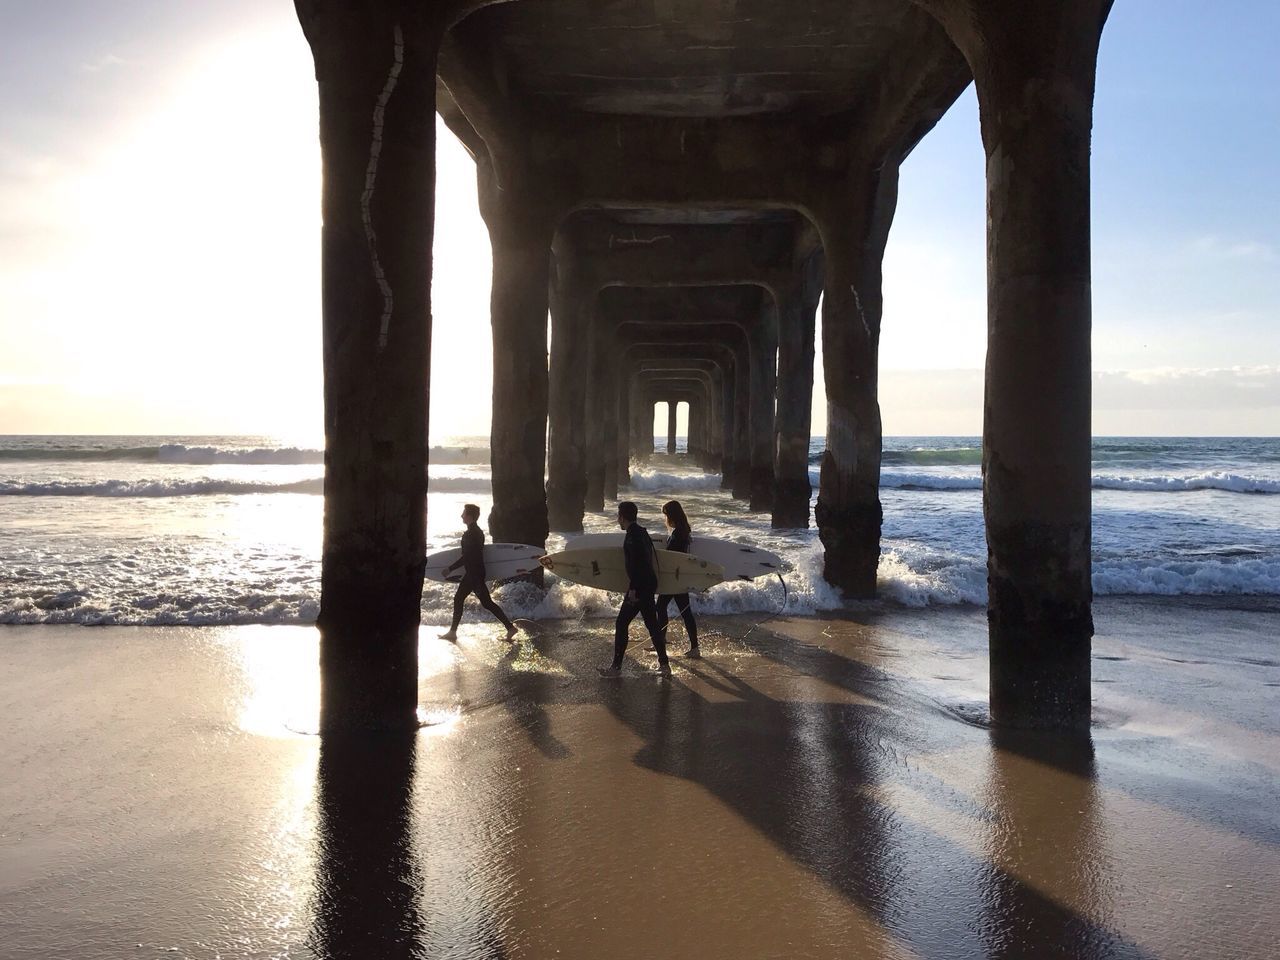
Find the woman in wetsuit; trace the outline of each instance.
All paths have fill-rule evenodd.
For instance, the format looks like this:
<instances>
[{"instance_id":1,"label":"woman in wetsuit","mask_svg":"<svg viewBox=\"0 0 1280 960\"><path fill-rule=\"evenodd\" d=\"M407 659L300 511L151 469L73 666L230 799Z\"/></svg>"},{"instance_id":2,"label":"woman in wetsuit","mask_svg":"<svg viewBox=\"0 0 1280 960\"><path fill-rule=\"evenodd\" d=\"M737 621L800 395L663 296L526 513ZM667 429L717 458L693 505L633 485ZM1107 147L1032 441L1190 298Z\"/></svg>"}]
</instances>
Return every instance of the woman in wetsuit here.
<instances>
[{"instance_id":1,"label":"woman in wetsuit","mask_svg":"<svg viewBox=\"0 0 1280 960\"><path fill-rule=\"evenodd\" d=\"M668 604L674 600L685 625L690 647L685 656L691 659L700 659L696 622L690 604L689 593L673 595L660 595L657 600L658 627L665 634L668 622ZM691 527L680 502L672 499L663 505L662 511L669 533L664 549L675 552L688 553L692 542Z\"/></svg>"}]
</instances>

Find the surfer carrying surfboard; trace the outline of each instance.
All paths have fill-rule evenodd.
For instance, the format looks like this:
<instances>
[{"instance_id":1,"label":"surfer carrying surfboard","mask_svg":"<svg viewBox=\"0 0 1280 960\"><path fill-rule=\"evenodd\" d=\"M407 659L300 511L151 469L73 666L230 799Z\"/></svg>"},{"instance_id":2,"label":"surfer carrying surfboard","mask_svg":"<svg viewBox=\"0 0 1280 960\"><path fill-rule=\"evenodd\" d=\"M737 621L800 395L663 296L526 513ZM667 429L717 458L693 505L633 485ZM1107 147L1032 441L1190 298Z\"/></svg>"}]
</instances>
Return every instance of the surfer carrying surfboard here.
<instances>
[{"instance_id":1,"label":"surfer carrying surfboard","mask_svg":"<svg viewBox=\"0 0 1280 960\"><path fill-rule=\"evenodd\" d=\"M647 530L637 523L638 511L636 503L625 501L618 504L618 524L625 532L623 546L624 562L629 584L615 623L615 638L613 660L609 666L597 668L600 674L608 678L619 677L628 642L629 627L637 614L641 615L658 655L657 673L665 677L670 677L670 667L663 633L658 627L655 603L658 581L658 566L654 545Z\"/></svg>"},{"instance_id":2,"label":"surfer carrying surfboard","mask_svg":"<svg viewBox=\"0 0 1280 960\"><path fill-rule=\"evenodd\" d=\"M673 599L683 620L690 645L685 657L691 659L700 659L696 621L691 609L689 593L659 595L657 602L657 621L665 639L668 622L668 608ZM668 552L689 553L692 541L691 526L679 501L672 500L665 503L662 508L665 524L670 532L664 547Z\"/></svg>"},{"instance_id":3,"label":"surfer carrying surfboard","mask_svg":"<svg viewBox=\"0 0 1280 960\"><path fill-rule=\"evenodd\" d=\"M486 584L486 573L484 561L485 534L478 526L480 511L478 505L469 503L464 505L461 517L467 528L461 539L462 557L444 569L445 577L460 565L465 570L454 597L452 624L448 632L440 635L443 640L456 641L457 637L456 631L461 619L465 598L473 592L482 606L493 614L507 629L507 640L513 639L517 633L517 629L491 597Z\"/></svg>"}]
</instances>

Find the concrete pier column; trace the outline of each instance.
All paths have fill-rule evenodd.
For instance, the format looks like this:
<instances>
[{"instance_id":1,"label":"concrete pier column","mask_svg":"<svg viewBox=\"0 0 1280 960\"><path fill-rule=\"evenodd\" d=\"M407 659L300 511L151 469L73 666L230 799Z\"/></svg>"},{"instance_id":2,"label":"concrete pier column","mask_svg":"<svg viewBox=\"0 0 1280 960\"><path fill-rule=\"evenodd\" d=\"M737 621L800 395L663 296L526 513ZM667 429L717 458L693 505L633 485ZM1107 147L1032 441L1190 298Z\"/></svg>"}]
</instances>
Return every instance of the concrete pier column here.
<instances>
[{"instance_id":1,"label":"concrete pier column","mask_svg":"<svg viewBox=\"0 0 1280 960\"><path fill-rule=\"evenodd\" d=\"M690 461L700 466L703 454L702 441L702 428L701 424L702 414L701 404L697 401L690 401L689 408L689 417L687 431L687 450Z\"/></svg>"},{"instance_id":2,"label":"concrete pier column","mask_svg":"<svg viewBox=\"0 0 1280 960\"><path fill-rule=\"evenodd\" d=\"M699 445L701 453L701 466L708 472L719 471L719 455L718 451L719 433L717 418L721 389L718 374L713 374L711 381L707 386L707 397L702 406L702 415L700 419L700 436Z\"/></svg>"},{"instance_id":3,"label":"concrete pier column","mask_svg":"<svg viewBox=\"0 0 1280 960\"><path fill-rule=\"evenodd\" d=\"M678 403L674 400L668 400L667 446L666 451L668 456L675 456L677 452L677 409Z\"/></svg>"},{"instance_id":4,"label":"concrete pier column","mask_svg":"<svg viewBox=\"0 0 1280 960\"><path fill-rule=\"evenodd\" d=\"M735 346L735 362L734 427L731 489L734 499L749 500L751 468L751 387L752 383L750 353L745 341Z\"/></svg>"},{"instance_id":5,"label":"concrete pier column","mask_svg":"<svg viewBox=\"0 0 1280 960\"><path fill-rule=\"evenodd\" d=\"M425 550L431 309L430 302L434 199L436 58L442 27L431 8L354 7L336 2L298 3L298 16L313 52L319 89L320 148L323 166L322 325L324 380L325 471L320 613L321 732L409 729L416 725L418 633Z\"/></svg>"},{"instance_id":6,"label":"concrete pier column","mask_svg":"<svg viewBox=\"0 0 1280 960\"><path fill-rule=\"evenodd\" d=\"M777 354L778 350L778 318L776 306L770 296L762 306L760 319L752 329L750 337L750 426L749 507L755 511L771 511L774 497L774 434Z\"/></svg>"},{"instance_id":7,"label":"concrete pier column","mask_svg":"<svg viewBox=\"0 0 1280 960\"><path fill-rule=\"evenodd\" d=\"M612 499L617 500L617 488L630 485L630 465L632 453L632 417L631 404L632 398L629 381L618 372L621 364L615 368L614 387L616 394L615 465L615 485Z\"/></svg>"},{"instance_id":8,"label":"concrete pier column","mask_svg":"<svg viewBox=\"0 0 1280 960\"><path fill-rule=\"evenodd\" d=\"M544 486L548 400L547 339L551 244L554 215L539 198L541 193L509 175L501 190L494 182L486 162L479 162L480 208L490 233L493 259L491 310L493 341L493 400L491 442L493 506L488 519L491 540L544 545L549 528L546 494Z\"/></svg>"},{"instance_id":9,"label":"concrete pier column","mask_svg":"<svg viewBox=\"0 0 1280 960\"><path fill-rule=\"evenodd\" d=\"M687 451L690 461L700 466L703 458L702 435L702 426L703 410L702 405L697 399L689 402L687 434Z\"/></svg>"},{"instance_id":10,"label":"concrete pier column","mask_svg":"<svg viewBox=\"0 0 1280 960\"><path fill-rule=\"evenodd\" d=\"M603 428L602 449L603 466L601 510L605 509L605 505L616 500L619 481L618 446L618 412L616 402L607 402L615 399L611 390L602 407Z\"/></svg>"},{"instance_id":11,"label":"concrete pier column","mask_svg":"<svg viewBox=\"0 0 1280 960\"><path fill-rule=\"evenodd\" d=\"M720 468L720 458L722 385L723 373L717 365L711 372L711 381L708 385L708 397L704 407L704 414L702 422L702 467L709 472L718 472Z\"/></svg>"},{"instance_id":12,"label":"concrete pier column","mask_svg":"<svg viewBox=\"0 0 1280 960\"><path fill-rule=\"evenodd\" d=\"M579 277L572 253L556 257L556 278L552 289L551 306L552 326L550 372L547 499L549 523L555 531L581 532L587 484L586 417L587 387L590 374L589 362L590 322L595 292Z\"/></svg>"},{"instance_id":13,"label":"concrete pier column","mask_svg":"<svg viewBox=\"0 0 1280 960\"><path fill-rule=\"evenodd\" d=\"M882 307L882 257L896 201L897 163L889 162L855 176L849 195L839 198L820 222L825 258L822 340L828 408L827 445L823 455L815 518L824 547L824 578L854 598L870 598L875 594L882 516L879 492L882 432L878 399L878 344Z\"/></svg>"},{"instance_id":14,"label":"concrete pier column","mask_svg":"<svg viewBox=\"0 0 1280 960\"><path fill-rule=\"evenodd\" d=\"M724 442L731 427L725 424L730 413L727 409L726 404L732 385L727 360L717 366L716 391L716 409L712 422L712 428L715 432L712 441L712 450L713 462L709 464L713 471L724 472Z\"/></svg>"},{"instance_id":15,"label":"concrete pier column","mask_svg":"<svg viewBox=\"0 0 1280 960\"><path fill-rule=\"evenodd\" d=\"M812 490L809 474L809 457L817 303L822 289L822 256L820 252L812 255L803 265L794 285L779 291L779 334L777 400L774 453L775 493L771 525L776 528L808 528Z\"/></svg>"},{"instance_id":16,"label":"concrete pier column","mask_svg":"<svg viewBox=\"0 0 1280 960\"><path fill-rule=\"evenodd\" d=\"M1089 157L1096 54L1110 0L1057 4L995 0L989 3L952 2L932 5L975 74L986 157L988 226L988 331L983 449L984 507L988 548L991 713L1002 726L1088 730L1090 715L1091 565L1090 472L1091 468L1090 367L1091 290Z\"/></svg>"},{"instance_id":17,"label":"concrete pier column","mask_svg":"<svg viewBox=\"0 0 1280 960\"><path fill-rule=\"evenodd\" d=\"M726 369L721 385L721 446L720 455L721 489L731 489L735 466L733 453L735 440L734 423L734 406L736 394L735 385L735 371L731 356L726 362Z\"/></svg>"},{"instance_id":18,"label":"concrete pier column","mask_svg":"<svg viewBox=\"0 0 1280 960\"><path fill-rule=\"evenodd\" d=\"M654 451L653 423L654 419L654 405L651 399L644 393L634 373L628 373L631 393L630 405L631 409L631 456L634 461L642 464L648 462Z\"/></svg>"},{"instance_id":19,"label":"concrete pier column","mask_svg":"<svg viewBox=\"0 0 1280 960\"><path fill-rule=\"evenodd\" d=\"M588 350L588 377L586 403L586 469L585 510L602 512L607 492L611 499L616 499L616 430L617 404L609 402L616 395L613 381L615 367L613 339L610 333L598 324L592 322Z\"/></svg>"}]
</instances>

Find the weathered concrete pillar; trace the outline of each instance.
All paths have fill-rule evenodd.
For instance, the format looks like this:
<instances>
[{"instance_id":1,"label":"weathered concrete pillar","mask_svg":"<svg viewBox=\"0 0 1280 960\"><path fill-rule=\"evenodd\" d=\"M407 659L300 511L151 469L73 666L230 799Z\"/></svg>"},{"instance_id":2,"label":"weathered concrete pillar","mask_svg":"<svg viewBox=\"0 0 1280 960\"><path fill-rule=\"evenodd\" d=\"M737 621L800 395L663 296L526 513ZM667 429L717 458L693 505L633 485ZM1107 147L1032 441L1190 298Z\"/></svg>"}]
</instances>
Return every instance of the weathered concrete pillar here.
<instances>
[{"instance_id":1,"label":"weathered concrete pillar","mask_svg":"<svg viewBox=\"0 0 1280 960\"><path fill-rule=\"evenodd\" d=\"M628 380L631 385L631 457L635 462L646 463L651 457L654 450L653 425L654 417L654 406L652 400L644 394L633 372L628 372Z\"/></svg>"},{"instance_id":2,"label":"weathered concrete pillar","mask_svg":"<svg viewBox=\"0 0 1280 960\"><path fill-rule=\"evenodd\" d=\"M703 421L701 421L701 448L703 448L703 468L709 472L719 472L719 435L722 431L719 427L719 404L721 404L721 373L717 370L713 375L708 388L707 402L703 407Z\"/></svg>"},{"instance_id":3,"label":"weathered concrete pillar","mask_svg":"<svg viewBox=\"0 0 1280 960\"><path fill-rule=\"evenodd\" d=\"M720 426L719 422L722 393L722 372L717 365L712 369L711 381L708 387L708 397L704 406L700 429L701 465L707 472L718 472L720 468Z\"/></svg>"},{"instance_id":4,"label":"weathered concrete pillar","mask_svg":"<svg viewBox=\"0 0 1280 960\"><path fill-rule=\"evenodd\" d=\"M812 489L809 477L809 459L815 338L815 316L823 282L822 255L817 251L804 262L793 286L779 292L779 335L777 401L774 456L775 492L772 520L773 528L808 528Z\"/></svg>"},{"instance_id":5,"label":"weathered concrete pillar","mask_svg":"<svg viewBox=\"0 0 1280 960\"><path fill-rule=\"evenodd\" d=\"M434 197L436 56L443 27L432 7L394 12L378 5L355 8L335 2L298 2L298 15L313 52L319 89L321 154L323 163L322 234L325 478L320 611L321 731L409 729L416 724L418 633L425 550L431 313L430 300Z\"/></svg>"},{"instance_id":6,"label":"weathered concrete pillar","mask_svg":"<svg viewBox=\"0 0 1280 960\"><path fill-rule=\"evenodd\" d=\"M549 528L546 493L544 486L548 400L547 335L551 247L554 216L537 187L508 171L507 180L500 190L483 160L478 163L480 207L489 230L493 256L491 299L494 380L491 443L493 507L489 516L489 533L493 540L544 545Z\"/></svg>"},{"instance_id":7,"label":"weathered concrete pillar","mask_svg":"<svg viewBox=\"0 0 1280 960\"><path fill-rule=\"evenodd\" d=\"M776 306L770 297L766 297L760 312L760 318L750 333L750 431L749 508L755 511L771 511L774 492L774 433L777 353L778 345L778 318Z\"/></svg>"},{"instance_id":8,"label":"weathered concrete pillar","mask_svg":"<svg viewBox=\"0 0 1280 960\"><path fill-rule=\"evenodd\" d=\"M731 357L728 361L728 368L721 384L722 393L721 408L721 448L720 455L721 489L731 489L733 476L735 469L734 453L735 433L734 408L736 393L735 380L737 375Z\"/></svg>"},{"instance_id":9,"label":"weathered concrete pillar","mask_svg":"<svg viewBox=\"0 0 1280 960\"><path fill-rule=\"evenodd\" d=\"M717 368L718 374L716 380L716 414L711 425L714 431L712 452L714 459L710 466L712 470L722 474L724 467L724 442L732 429L730 422L726 422L732 414L725 404L732 390L731 369L732 360L719 362ZM721 482L723 486L723 476Z\"/></svg>"},{"instance_id":10,"label":"weathered concrete pillar","mask_svg":"<svg viewBox=\"0 0 1280 960\"><path fill-rule=\"evenodd\" d=\"M815 517L824 547L824 578L855 598L874 597L883 511L878 497L882 438L877 392L879 332L882 308L882 258L896 201L897 162L887 161L851 175L849 193L834 200L819 223L824 246L826 279L823 306L823 356L828 405L827 447L823 456Z\"/></svg>"},{"instance_id":11,"label":"weathered concrete pillar","mask_svg":"<svg viewBox=\"0 0 1280 960\"><path fill-rule=\"evenodd\" d=\"M701 405L696 401L689 401L686 446L687 455L692 463L699 464L702 456L701 437L701 427L700 422L702 414Z\"/></svg>"},{"instance_id":12,"label":"weathered concrete pillar","mask_svg":"<svg viewBox=\"0 0 1280 960\"><path fill-rule=\"evenodd\" d=\"M612 333L593 321L590 325L589 346L589 375L586 400L586 476L585 509L591 511L603 511L607 491L611 491L611 499L616 499L616 430L617 404L608 402L617 394L612 380L617 369Z\"/></svg>"},{"instance_id":13,"label":"weathered concrete pillar","mask_svg":"<svg viewBox=\"0 0 1280 960\"><path fill-rule=\"evenodd\" d=\"M631 407L632 395L628 378L622 375L620 368L614 380L614 388L616 392L616 427L615 484L613 498L617 500L617 488L630 484L630 464L632 453L632 414Z\"/></svg>"},{"instance_id":14,"label":"weathered concrete pillar","mask_svg":"<svg viewBox=\"0 0 1280 960\"><path fill-rule=\"evenodd\" d=\"M675 456L677 452L677 402L669 399L668 403L667 444L666 451L668 456Z\"/></svg>"},{"instance_id":15,"label":"weathered concrete pillar","mask_svg":"<svg viewBox=\"0 0 1280 960\"><path fill-rule=\"evenodd\" d=\"M975 74L987 164L988 254L988 331L983 452L984 502L988 548L991 707L994 721L1005 726L1087 730L1090 718L1091 562L1090 471L1091 467L1090 360L1091 301L1089 156L1096 55L1110 0L1083 0L1077 3L957 2L931 4Z\"/></svg>"},{"instance_id":16,"label":"weathered concrete pillar","mask_svg":"<svg viewBox=\"0 0 1280 960\"><path fill-rule=\"evenodd\" d=\"M556 273L551 302L552 328L550 371L547 498L549 522L552 530L581 532L587 483L586 428L587 385L590 373L589 363L590 321L596 292L579 273L571 251L557 250Z\"/></svg>"},{"instance_id":17,"label":"weathered concrete pillar","mask_svg":"<svg viewBox=\"0 0 1280 960\"><path fill-rule=\"evenodd\" d=\"M732 496L736 499L748 500L750 491L751 463L751 404L752 368L749 346L744 343L735 346L735 368L738 374L735 378L733 454L731 488Z\"/></svg>"}]
</instances>

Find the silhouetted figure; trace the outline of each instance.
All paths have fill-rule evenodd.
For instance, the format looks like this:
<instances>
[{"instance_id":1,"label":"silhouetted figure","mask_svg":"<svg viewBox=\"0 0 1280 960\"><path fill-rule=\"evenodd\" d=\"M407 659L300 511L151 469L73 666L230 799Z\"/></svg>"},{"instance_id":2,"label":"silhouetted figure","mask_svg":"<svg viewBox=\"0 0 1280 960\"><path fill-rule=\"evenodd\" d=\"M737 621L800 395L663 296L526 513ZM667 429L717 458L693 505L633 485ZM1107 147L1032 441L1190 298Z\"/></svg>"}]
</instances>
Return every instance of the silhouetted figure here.
<instances>
[{"instance_id":1,"label":"silhouetted figure","mask_svg":"<svg viewBox=\"0 0 1280 960\"><path fill-rule=\"evenodd\" d=\"M665 641L668 622L668 606L674 600L685 625L690 647L685 656L692 659L700 659L696 621L692 612L688 593L673 595L660 595L657 600L657 621ZM673 552L688 553L692 541L691 526L679 501L670 500L661 508L669 533L664 548Z\"/></svg>"},{"instance_id":2,"label":"silhouetted figure","mask_svg":"<svg viewBox=\"0 0 1280 960\"><path fill-rule=\"evenodd\" d=\"M615 623L614 657L610 666L598 668L601 676L616 677L620 675L628 640L629 625L637 614L641 615L658 655L657 672L664 676L670 676L670 668L663 634L658 625L654 599L657 589L658 576L656 552L647 530L637 523L638 510L634 502L625 501L618 504L618 524L625 532L623 546L625 566L629 582L629 586Z\"/></svg>"},{"instance_id":3,"label":"silhouetted figure","mask_svg":"<svg viewBox=\"0 0 1280 960\"><path fill-rule=\"evenodd\" d=\"M461 517L467 528L461 539L462 557L444 569L446 578L452 570L461 565L464 569L464 574L455 594L452 624L448 632L441 635L442 640L456 641L456 631L461 619L465 598L473 592L482 606L493 614L507 629L507 640L511 640L517 634L517 629L491 597L485 581L486 574L483 553L485 537L477 522L481 512L477 505L468 503L464 505Z\"/></svg>"}]
</instances>

